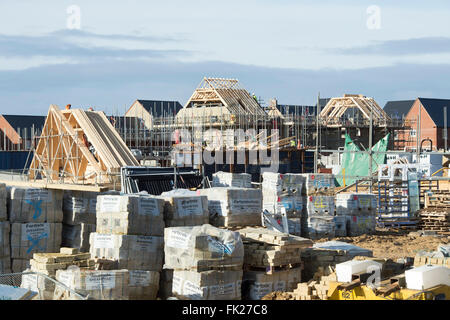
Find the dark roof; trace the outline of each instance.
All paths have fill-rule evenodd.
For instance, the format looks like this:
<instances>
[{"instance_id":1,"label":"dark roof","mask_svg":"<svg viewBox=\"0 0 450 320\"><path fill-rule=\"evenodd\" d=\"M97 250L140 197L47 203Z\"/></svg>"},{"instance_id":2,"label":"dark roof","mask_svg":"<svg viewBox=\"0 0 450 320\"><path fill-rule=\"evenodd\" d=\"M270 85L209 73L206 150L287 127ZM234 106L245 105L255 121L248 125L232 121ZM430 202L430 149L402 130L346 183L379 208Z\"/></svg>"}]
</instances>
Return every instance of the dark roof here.
<instances>
[{"instance_id":1,"label":"dark roof","mask_svg":"<svg viewBox=\"0 0 450 320\"><path fill-rule=\"evenodd\" d=\"M46 116L14 115L3 115L3 116L10 125L17 131L18 128L21 128L21 132L25 127L30 133L32 131L30 131L34 124L34 126L35 130L39 130L40 131L44 125L45 124Z\"/></svg>"},{"instance_id":2,"label":"dark roof","mask_svg":"<svg viewBox=\"0 0 450 320\"><path fill-rule=\"evenodd\" d=\"M413 104L414 104L415 100L403 100L399 101L388 101L384 107L383 109L388 115L391 119L401 119L405 117L408 113Z\"/></svg>"},{"instance_id":3,"label":"dark roof","mask_svg":"<svg viewBox=\"0 0 450 320\"><path fill-rule=\"evenodd\" d=\"M114 116L108 116L107 118L109 119L111 123L116 129L119 128L125 128L125 126L130 129L133 129L137 127L140 128L143 126L142 120L140 118L134 117ZM125 120L126 118L126 122L125 124Z\"/></svg>"},{"instance_id":4,"label":"dark roof","mask_svg":"<svg viewBox=\"0 0 450 320\"><path fill-rule=\"evenodd\" d=\"M149 100L141 100L137 100L152 116L159 117L166 115L176 115L176 113L184 107L177 101L171 101Z\"/></svg>"},{"instance_id":5,"label":"dark roof","mask_svg":"<svg viewBox=\"0 0 450 320\"><path fill-rule=\"evenodd\" d=\"M283 114L300 115L304 115L305 112L308 115L316 115L317 102L314 106L300 105L295 105L277 104L277 109ZM321 98L320 101L319 99L320 103L321 110L324 108L331 98Z\"/></svg>"},{"instance_id":6,"label":"dark roof","mask_svg":"<svg viewBox=\"0 0 450 320\"><path fill-rule=\"evenodd\" d=\"M422 98L418 97L421 103L435 123L437 127L444 127L444 107L447 107L447 125L450 126L450 99L438 99Z\"/></svg>"}]
</instances>

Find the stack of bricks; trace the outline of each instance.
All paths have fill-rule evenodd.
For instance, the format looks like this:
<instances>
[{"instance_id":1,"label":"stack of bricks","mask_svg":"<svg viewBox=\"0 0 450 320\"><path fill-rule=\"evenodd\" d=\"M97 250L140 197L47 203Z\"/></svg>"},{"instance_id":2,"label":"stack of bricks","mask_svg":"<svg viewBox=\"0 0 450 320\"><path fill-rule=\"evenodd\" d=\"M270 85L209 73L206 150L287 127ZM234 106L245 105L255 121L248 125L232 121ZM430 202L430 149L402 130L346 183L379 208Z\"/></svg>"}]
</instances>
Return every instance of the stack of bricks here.
<instances>
[{"instance_id":1,"label":"stack of bricks","mask_svg":"<svg viewBox=\"0 0 450 320\"><path fill-rule=\"evenodd\" d=\"M432 257L420 255L416 255L414 259L414 267L417 267L425 265L431 265L444 266L448 268L450 268L450 257Z\"/></svg>"},{"instance_id":2,"label":"stack of bricks","mask_svg":"<svg viewBox=\"0 0 450 320\"><path fill-rule=\"evenodd\" d=\"M55 190L19 187L8 187L8 212L11 225L11 246L12 272L21 272L29 266L29 261L33 256L34 253L43 252L58 252L61 246L63 211L62 213L63 190Z\"/></svg>"},{"instance_id":3,"label":"stack of bricks","mask_svg":"<svg viewBox=\"0 0 450 320\"><path fill-rule=\"evenodd\" d=\"M0 273L11 273L10 243L10 224L7 220L7 208L6 203L7 195L6 188L5 184L0 184Z\"/></svg>"},{"instance_id":4,"label":"stack of bricks","mask_svg":"<svg viewBox=\"0 0 450 320\"><path fill-rule=\"evenodd\" d=\"M59 253L34 253L33 257L30 261L30 269L25 272L34 272L43 274L53 279L56 279L56 274L58 270L64 270L71 266L76 266L80 268L94 269L94 261L90 259L90 253L79 253L77 248L61 248ZM45 300L52 300L55 289L55 283L47 278L39 276L35 274L24 274L22 277L22 282L21 287L26 288L39 293L38 299Z\"/></svg>"},{"instance_id":5,"label":"stack of bricks","mask_svg":"<svg viewBox=\"0 0 450 320\"><path fill-rule=\"evenodd\" d=\"M326 268L320 268L315 274L313 279L305 283L298 284L297 288L293 291L292 295L295 300L328 300L328 293L329 285L330 281L337 281L336 275L331 267Z\"/></svg>"},{"instance_id":6,"label":"stack of bricks","mask_svg":"<svg viewBox=\"0 0 450 320\"><path fill-rule=\"evenodd\" d=\"M294 289L297 283L301 281L302 260L301 258L302 250L312 245L312 241L301 237L284 235L264 228L246 228L239 231L244 242L244 274L243 278L244 284L244 295L246 299L258 300L273 291L290 291Z\"/></svg>"}]
</instances>

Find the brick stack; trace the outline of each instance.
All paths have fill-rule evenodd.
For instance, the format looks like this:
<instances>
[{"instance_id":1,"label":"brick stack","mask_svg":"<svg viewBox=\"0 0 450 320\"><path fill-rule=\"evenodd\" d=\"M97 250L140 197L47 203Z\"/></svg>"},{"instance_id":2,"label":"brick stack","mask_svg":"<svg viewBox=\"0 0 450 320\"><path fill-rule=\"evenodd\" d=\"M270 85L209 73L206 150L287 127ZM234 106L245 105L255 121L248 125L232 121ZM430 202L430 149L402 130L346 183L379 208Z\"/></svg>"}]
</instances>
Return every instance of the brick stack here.
<instances>
[{"instance_id":1,"label":"brick stack","mask_svg":"<svg viewBox=\"0 0 450 320\"><path fill-rule=\"evenodd\" d=\"M64 270L71 266L76 266L80 268L94 268L94 261L90 259L90 253L79 253L77 248L61 248L59 253L35 253L30 261L30 269L26 270L27 271L36 272L47 276L53 279L56 279L56 274L58 270ZM39 299L44 300L52 300L55 289L55 282L53 282L44 277L33 274L26 274L22 276L21 288L26 288L39 293Z\"/></svg>"},{"instance_id":2,"label":"brick stack","mask_svg":"<svg viewBox=\"0 0 450 320\"><path fill-rule=\"evenodd\" d=\"M7 193L5 184L0 184L0 273L11 273L11 257L10 259L11 254L10 249L10 224L7 220Z\"/></svg>"},{"instance_id":3,"label":"brick stack","mask_svg":"<svg viewBox=\"0 0 450 320\"><path fill-rule=\"evenodd\" d=\"M302 235L312 239L316 239L335 236L335 224L334 215L335 211L334 198L334 176L331 174L303 174L305 181L303 191L306 196L306 213L302 222L303 230Z\"/></svg>"},{"instance_id":4,"label":"brick stack","mask_svg":"<svg viewBox=\"0 0 450 320\"><path fill-rule=\"evenodd\" d=\"M189 300L237 300L241 299L242 268L244 255L244 249L239 233L217 228L209 225L190 227L174 227L165 229L165 268L173 270L172 294L180 299Z\"/></svg>"},{"instance_id":5,"label":"brick stack","mask_svg":"<svg viewBox=\"0 0 450 320\"><path fill-rule=\"evenodd\" d=\"M336 194L336 213L337 217L345 217L347 233L350 236L358 236L364 234L369 234L375 232L376 222L376 214L377 204L376 195L372 194L353 193Z\"/></svg>"},{"instance_id":6,"label":"brick stack","mask_svg":"<svg viewBox=\"0 0 450 320\"><path fill-rule=\"evenodd\" d=\"M212 225L219 227L253 226L261 226L262 200L262 193L260 189L221 187L217 187L213 188L203 189L199 190L200 194L208 197L208 207L210 214L210 220Z\"/></svg>"},{"instance_id":7,"label":"brick stack","mask_svg":"<svg viewBox=\"0 0 450 320\"><path fill-rule=\"evenodd\" d=\"M27 268L34 253L43 252L58 252L61 246L62 224L63 215L62 211L63 193L61 190L56 190L16 187L8 187L8 212L11 225L11 239L10 243L11 247L12 269L13 272L21 272Z\"/></svg>"},{"instance_id":8,"label":"brick stack","mask_svg":"<svg viewBox=\"0 0 450 320\"><path fill-rule=\"evenodd\" d=\"M211 183L212 187L227 187L248 188L252 188L251 181L251 175L246 173L241 173L239 174L235 173L231 173L219 171L213 174Z\"/></svg>"},{"instance_id":9,"label":"brick stack","mask_svg":"<svg viewBox=\"0 0 450 320\"><path fill-rule=\"evenodd\" d=\"M155 299L157 294L159 278L163 263L163 240L164 224L163 217L164 199L147 195L100 195L97 202L97 232L90 235L90 251L92 258L97 258L116 261L118 270L112 270L108 276L111 280L111 285L116 280L120 290L116 292L112 289L118 289L112 286L110 295L104 296L108 299L120 295L124 300L126 296L131 299ZM80 280L89 279L89 274L81 276ZM126 283L130 288L125 291L122 287ZM123 270L127 271L125 276ZM84 290L89 290L87 286Z\"/></svg>"},{"instance_id":10,"label":"brick stack","mask_svg":"<svg viewBox=\"0 0 450 320\"><path fill-rule=\"evenodd\" d=\"M208 200L206 196L201 196L195 192L183 189L179 189L166 192L161 194L161 197L165 199L164 214L164 220L166 228L167 227L192 226L201 225L209 223Z\"/></svg>"},{"instance_id":11,"label":"brick stack","mask_svg":"<svg viewBox=\"0 0 450 320\"><path fill-rule=\"evenodd\" d=\"M299 283L297 287L292 294L294 300L328 300L328 294L329 284L331 281L336 282L337 280L336 274L334 272L333 268L329 267L327 268L319 268L315 274L313 279L307 282Z\"/></svg>"},{"instance_id":12,"label":"brick stack","mask_svg":"<svg viewBox=\"0 0 450 320\"><path fill-rule=\"evenodd\" d=\"M268 172L264 172L263 175L262 189L263 199L263 209L266 210L276 218L280 218L282 208L284 208L287 214L289 230L289 233L294 235L301 236L301 220L303 212L303 203L305 202L305 198L302 194L304 178L301 174L283 174Z\"/></svg>"},{"instance_id":13,"label":"brick stack","mask_svg":"<svg viewBox=\"0 0 450 320\"><path fill-rule=\"evenodd\" d=\"M302 268L301 251L313 244L311 240L295 236L288 236L262 228L246 228L239 231L244 242L244 274L243 279L244 297L247 299L258 300L267 294L273 291L292 291L301 280L301 272Z\"/></svg>"}]
</instances>

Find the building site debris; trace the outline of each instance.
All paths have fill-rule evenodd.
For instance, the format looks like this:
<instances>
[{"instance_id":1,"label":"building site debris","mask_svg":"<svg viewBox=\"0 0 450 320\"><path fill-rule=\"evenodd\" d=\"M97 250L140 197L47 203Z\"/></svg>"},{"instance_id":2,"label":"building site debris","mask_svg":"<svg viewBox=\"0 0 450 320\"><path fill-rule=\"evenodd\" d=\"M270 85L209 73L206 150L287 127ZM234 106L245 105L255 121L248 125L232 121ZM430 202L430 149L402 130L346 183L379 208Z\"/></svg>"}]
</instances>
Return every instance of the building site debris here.
<instances>
[{"instance_id":1,"label":"building site debris","mask_svg":"<svg viewBox=\"0 0 450 320\"><path fill-rule=\"evenodd\" d=\"M235 226L261 226L262 198L262 193L260 189L241 188L221 187L214 187L216 188L200 189L199 194L207 196L208 202L208 208L210 213L211 223L216 226L232 227Z\"/></svg>"}]
</instances>

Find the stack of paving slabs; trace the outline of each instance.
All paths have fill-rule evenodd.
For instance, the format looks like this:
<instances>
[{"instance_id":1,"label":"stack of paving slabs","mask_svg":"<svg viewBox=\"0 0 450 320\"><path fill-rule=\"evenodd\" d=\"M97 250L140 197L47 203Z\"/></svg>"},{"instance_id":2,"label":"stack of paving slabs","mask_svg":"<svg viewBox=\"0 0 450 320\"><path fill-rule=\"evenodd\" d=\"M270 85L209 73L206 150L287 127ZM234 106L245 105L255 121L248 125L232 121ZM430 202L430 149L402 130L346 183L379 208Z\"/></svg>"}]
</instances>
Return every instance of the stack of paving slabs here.
<instances>
[{"instance_id":1,"label":"stack of paving slabs","mask_svg":"<svg viewBox=\"0 0 450 320\"><path fill-rule=\"evenodd\" d=\"M346 221L346 231L349 236L359 236L359 235L372 233L375 231L376 223L376 214L377 202L376 195L365 193L341 193L336 195L336 215L340 217L345 217Z\"/></svg>"},{"instance_id":2,"label":"stack of paving slabs","mask_svg":"<svg viewBox=\"0 0 450 320\"><path fill-rule=\"evenodd\" d=\"M64 270L71 266L75 266L79 268L94 268L94 261L90 259L90 253L79 253L77 248L61 248L59 253L35 253L30 261L30 269L24 272L34 272L42 274L56 280L56 274L58 270ZM24 274L22 277L21 287L29 289L33 291L39 292L39 299L44 300L52 300L55 289L55 283L45 277L34 274Z\"/></svg>"},{"instance_id":3,"label":"stack of paving slabs","mask_svg":"<svg viewBox=\"0 0 450 320\"><path fill-rule=\"evenodd\" d=\"M231 173L219 171L219 172L213 174L211 183L212 187L227 187L248 188L252 188L251 181L251 175L246 173L241 173L239 174L235 173Z\"/></svg>"},{"instance_id":4,"label":"stack of paving slabs","mask_svg":"<svg viewBox=\"0 0 450 320\"><path fill-rule=\"evenodd\" d=\"M67 290L61 286L56 287L53 300L80 300L79 296L73 294L73 291L88 299L99 300L128 300L130 296L130 291L129 280L130 276L128 270L93 270L74 268L69 268L66 270L58 270L56 273L56 280L60 281L72 290L72 291Z\"/></svg>"},{"instance_id":5,"label":"stack of paving slabs","mask_svg":"<svg viewBox=\"0 0 450 320\"><path fill-rule=\"evenodd\" d=\"M96 210L97 196L103 194L98 192L76 191L67 190L64 191L63 204L63 220L62 241L62 245L67 247L78 248L79 250L84 252L89 251L89 234L96 231ZM115 191L110 191L106 194L119 194Z\"/></svg>"},{"instance_id":6,"label":"stack of paving slabs","mask_svg":"<svg viewBox=\"0 0 450 320\"><path fill-rule=\"evenodd\" d=\"M302 267L301 252L313 244L312 240L283 234L263 228L246 228L239 231L244 242L245 255L244 258L244 294L247 299L257 300L269 293L275 291L292 291L301 280L301 273Z\"/></svg>"},{"instance_id":7,"label":"stack of paving slabs","mask_svg":"<svg viewBox=\"0 0 450 320\"><path fill-rule=\"evenodd\" d=\"M241 188L220 187L204 189L199 190L200 194L208 196L208 206L211 222L214 226L221 227L248 226L261 226L262 200L262 191L259 189Z\"/></svg>"},{"instance_id":8,"label":"stack of paving slabs","mask_svg":"<svg viewBox=\"0 0 450 320\"><path fill-rule=\"evenodd\" d=\"M16 187L8 187L8 211L11 224L11 246L12 272L22 272L27 266L34 253L43 252L58 252L61 246L62 227L63 211L62 213L63 190L56 190Z\"/></svg>"},{"instance_id":9,"label":"stack of paving slabs","mask_svg":"<svg viewBox=\"0 0 450 320\"><path fill-rule=\"evenodd\" d=\"M296 289L292 293L294 300L327 300L328 298L329 283L338 281L335 273L333 269L329 267L325 269L321 267L315 274L313 279L305 283L299 283Z\"/></svg>"},{"instance_id":10,"label":"stack of paving slabs","mask_svg":"<svg viewBox=\"0 0 450 320\"><path fill-rule=\"evenodd\" d=\"M130 271L127 280L130 288L125 294L131 299L155 299L158 290L160 273L162 269L164 256L163 247L164 222L163 218L164 200L147 194L137 194L135 195L102 195L97 197L97 233L90 233L90 252L92 257L108 260L115 261L117 269ZM111 297L119 293L116 289L111 288ZM120 272L118 270L111 270L111 272Z\"/></svg>"},{"instance_id":11,"label":"stack of paving slabs","mask_svg":"<svg viewBox=\"0 0 450 320\"><path fill-rule=\"evenodd\" d=\"M10 224L7 220L7 193L5 184L0 184L0 273L11 273L10 244Z\"/></svg>"},{"instance_id":12,"label":"stack of paving slabs","mask_svg":"<svg viewBox=\"0 0 450 320\"><path fill-rule=\"evenodd\" d=\"M334 179L334 175L330 174L303 174L305 181L303 191L306 196L306 213L302 222L302 235L312 239L331 238L335 236L335 226L334 213L335 209L334 200L334 192L335 188Z\"/></svg>"},{"instance_id":13,"label":"stack of paving slabs","mask_svg":"<svg viewBox=\"0 0 450 320\"><path fill-rule=\"evenodd\" d=\"M419 213L420 220L418 226L421 229L427 231L433 231L439 234L446 235L450 235L450 208L439 207L435 206L436 207L430 207L420 210Z\"/></svg>"},{"instance_id":14,"label":"stack of paving slabs","mask_svg":"<svg viewBox=\"0 0 450 320\"><path fill-rule=\"evenodd\" d=\"M206 196L201 196L195 192L183 189L177 189L169 192L162 193L161 197L165 199L164 216L165 226L168 227L191 226L201 225L209 223L208 200Z\"/></svg>"},{"instance_id":15,"label":"stack of paving slabs","mask_svg":"<svg viewBox=\"0 0 450 320\"><path fill-rule=\"evenodd\" d=\"M244 254L244 248L239 233L214 227L206 224L202 226L165 228L165 262L164 269L173 269L172 288L172 294L181 299L220 300L232 300L241 298L242 269Z\"/></svg>"}]
</instances>

